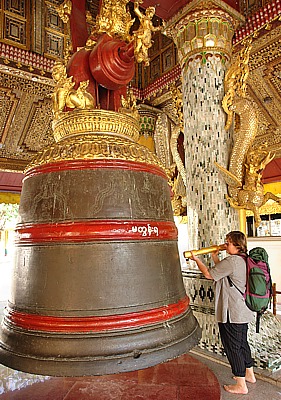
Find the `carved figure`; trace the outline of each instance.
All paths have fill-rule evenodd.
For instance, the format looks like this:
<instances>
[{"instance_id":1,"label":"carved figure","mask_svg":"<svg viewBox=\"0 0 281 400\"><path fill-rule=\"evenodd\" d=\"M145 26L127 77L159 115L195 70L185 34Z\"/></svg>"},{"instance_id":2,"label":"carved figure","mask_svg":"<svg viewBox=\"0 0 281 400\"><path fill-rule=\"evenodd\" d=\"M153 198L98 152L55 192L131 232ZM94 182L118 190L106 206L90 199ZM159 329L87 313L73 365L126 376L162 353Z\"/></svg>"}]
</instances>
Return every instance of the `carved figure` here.
<instances>
[{"instance_id":1,"label":"carved figure","mask_svg":"<svg viewBox=\"0 0 281 400\"><path fill-rule=\"evenodd\" d=\"M59 118L66 107L73 109L73 108L86 109L93 109L95 106L95 102L93 96L86 90L88 86L89 81L80 82L79 86L77 90L74 89L75 83L72 76L67 77L66 68L63 62L57 61L53 68L52 75L56 83L56 87L54 92L52 95L53 111L55 120Z\"/></svg>"},{"instance_id":2,"label":"carved figure","mask_svg":"<svg viewBox=\"0 0 281 400\"><path fill-rule=\"evenodd\" d=\"M175 215L182 215L186 211L187 201L186 192L187 178L186 169L182 158L178 150L179 146L179 137L183 129L183 110L182 93L180 89L175 84L171 84L170 88L172 95L173 103L174 107L174 111L178 118L178 123L172 127L170 143L170 147L173 159L176 165L171 167L173 171L172 184L172 194L173 192L172 203L173 211Z\"/></svg>"},{"instance_id":3,"label":"carved figure","mask_svg":"<svg viewBox=\"0 0 281 400\"><path fill-rule=\"evenodd\" d=\"M228 131L232 123L233 117L233 111L231 107L233 103L235 96L246 97L246 81L248 77L249 73L249 68L248 64L250 55L251 45L251 38L245 45L242 49L238 55L237 60L232 64L228 70L225 75L224 84L224 88L225 94L222 102L222 106L227 115L227 121L225 127Z\"/></svg>"},{"instance_id":4,"label":"carved figure","mask_svg":"<svg viewBox=\"0 0 281 400\"><path fill-rule=\"evenodd\" d=\"M281 199L272 193L268 192L264 194L264 189L261 180L264 167L275 157L268 152L262 149L258 149L248 153L245 165L245 175L244 182L239 181L236 177L226 170L223 170L221 166L218 166L222 172L227 175L227 180L232 182L232 186L237 189L237 196L233 197L227 196L227 199L232 207L240 209L245 209L250 210L254 213L255 226L257 227L261 224L261 219L259 213L259 208L263 205L270 199L271 199L281 204Z\"/></svg>"},{"instance_id":5,"label":"carved figure","mask_svg":"<svg viewBox=\"0 0 281 400\"><path fill-rule=\"evenodd\" d=\"M244 209L252 211L254 215L255 223L257 228L261 221L259 210L261 206L271 199L281 204L281 199L269 192L264 195L264 189L261 181L262 173L265 166L275 157L262 148L248 152L251 146L255 137L258 127L258 119L255 112L252 101L248 99L240 97L236 97L232 106L233 111L240 116L240 127L236 133L236 136L230 159L229 171L217 163L215 164L222 174L228 186L228 194L227 199L232 207L240 209Z\"/></svg>"},{"instance_id":6,"label":"carved figure","mask_svg":"<svg viewBox=\"0 0 281 400\"><path fill-rule=\"evenodd\" d=\"M131 87L128 91L127 95L125 98L122 94L121 97L121 107L119 108L119 112L129 115L130 115L139 120L139 113L137 107L135 94L134 96L133 91Z\"/></svg>"},{"instance_id":7,"label":"carved figure","mask_svg":"<svg viewBox=\"0 0 281 400\"><path fill-rule=\"evenodd\" d=\"M97 18L95 31L89 36L87 30L85 0L71 0L72 7L69 6L69 2L65 0L61 7L60 14L65 21L70 21L71 38L74 54L66 59L66 75L59 78L54 78L57 84L56 92L53 96L54 112L57 118L60 112L66 111L70 104L76 108L83 105L87 108L95 107L114 111L118 111L121 104L121 95L126 96L127 84L133 79L135 68L133 42L130 43L129 30L133 22L129 13L126 9L129 0L105 0L101 3L100 12ZM83 82L88 82L87 91ZM58 71L53 71L56 76ZM64 80L73 77L68 81ZM72 89L71 93L67 92Z\"/></svg>"},{"instance_id":8,"label":"carved figure","mask_svg":"<svg viewBox=\"0 0 281 400\"><path fill-rule=\"evenodd\" d=\"M80 82L80 84L77 90L71 90L68 94L67 98L66 99L66 106L70 108L87 109L93 109L95 106L95 101L93 97L90 93L87 92L87 88L89 83L89 81L82 81L84 82Z\"/></svg>"},{"instance_id":9,"label":"carved figure","mask_svg":"<svg viewBox=\"0 0 281 400\"><path fill-rule=\"evenodd\" d=\"M133 32L134 44L134 52L137 62L144 62L144 66L148 66L149 64L148 49L152 46L152 42L151 38L152 36L151 32L162 30L161 26L155 27L153 26L152 19L155 13L155 7L150 6L146 10L144 15L140 12L139 7L140 2L135 1L134 6L134 11L138 17L140 21L140 26L138 30Z\"/></svg>"},{"instance_id":10,"label":"carved figure","mask_svg":"<svg viewBox=\"0 0 281 400\"><path fill-rule=\"evenodd\" d=\"M228 194L227 199L232 207L236 208L249 210L253 212L256 228L260 225L261 219L259 214L259 210L261 206L271 199L281 204L281 199L269 192L265 194L261 180L262 172L265 167L274 157L264 149L260 148L257 150L249 151L254 140L258 129L258 120L253 102L246 97L246 81L249 74L249 69L248 65L250 54L252 39L246 41L237 59L229 69L226 74L224 83L226 93L222 102L223 109L227 113L228 117L225 129L229 129L235 112L239 118L239 129L235 132L234 139L234 145L232 151L228 170L217 163L215 164L222 174L228 186Z\"/></svg>"}]
</instances>

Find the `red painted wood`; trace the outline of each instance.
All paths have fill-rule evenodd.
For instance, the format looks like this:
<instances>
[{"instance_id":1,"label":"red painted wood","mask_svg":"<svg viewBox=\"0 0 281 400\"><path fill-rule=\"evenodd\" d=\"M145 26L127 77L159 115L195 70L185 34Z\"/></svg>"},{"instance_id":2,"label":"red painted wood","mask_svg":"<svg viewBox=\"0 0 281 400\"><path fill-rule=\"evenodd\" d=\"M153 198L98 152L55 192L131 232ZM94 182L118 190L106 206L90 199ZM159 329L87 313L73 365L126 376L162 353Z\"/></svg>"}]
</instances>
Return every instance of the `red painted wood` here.
<instances>
[{"instance_id":1,"label":"red painted wood","mask_svg":"<svg viewBox=\"0 0 281 400\"><path fill-rule=\"evenodd\" d=\"M173 221L152 221L144 220L140 221L134 220L97 220L95 221L63 222L59 223L31 224L16 227L16 237L15 241L18 243L61 242L85 242L92 241L115 240L177 240L177 229Z\"/></svg>"},{"instance_id":2,"label":"red painted wood","mask_svg":"<svg viewBox=\"0 0 281 400\"><path fill-rule=\"evenodd\" d=\"M71 42L73 47L74 53L77 49L77 48L85 46L87 40L89 35L87 30L86 17L86 7L85 9L86 1L84 0L72 0L72 9L70 17Z\"/></svg>"},{"instance_id":3,"label":"red painted wood","mask_svg":"<svg viewBox=\"0 0 281 400\"><path fill-rule=\"evenodd\" d=\"M164 170L159 167L155 165L148 164L125 160L118 159L114 160L99 159L95 160L70 160L51 163L42 165L31 169L26 173L26 177L30 177L38 174L45 173L58 172L68 170L98 169L117 169L130 170L134 171L151 173L162 177L167 179L167 175L165 174Z\"/></svg>"},{"instance_id":4,"label":"red painted wood","mask_svg":"<svg viewBox=\"0 0 281 400\"><path fill-rule=\"evenodd\" d=\"M24 313L9 309L5 309L5 319L16 326L24 329L31 330L54 332L96 332L120 330L131 329L143 326L151 325L167 321L184 313L187 309L189 305L189 298L186 296L177 303L171 304L158 308L140 312L117 315L103 316L79 317L58 317Z\"/></svg>"}]
</instances>

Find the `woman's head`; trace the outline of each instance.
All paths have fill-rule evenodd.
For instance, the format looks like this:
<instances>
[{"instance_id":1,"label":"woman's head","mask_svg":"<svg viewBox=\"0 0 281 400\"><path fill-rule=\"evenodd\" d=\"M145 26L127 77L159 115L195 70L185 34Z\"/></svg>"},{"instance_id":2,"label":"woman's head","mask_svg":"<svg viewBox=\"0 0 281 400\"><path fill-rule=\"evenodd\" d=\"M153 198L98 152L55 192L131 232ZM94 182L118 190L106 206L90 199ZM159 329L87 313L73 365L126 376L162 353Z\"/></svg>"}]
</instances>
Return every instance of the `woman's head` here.
<instances>
[{"instance_id":1,"label":"woman's head","mask_svg":"<svg viewBox=\"0 0 281 400\"><path fill-rule=\"evenodd\" d=\"M226 236L226 243L229 242L233 244L237 249L239 253L247 253L247 241L246 237L243 232L239 231L230 231Z\"/></svg>"}]
</instances>

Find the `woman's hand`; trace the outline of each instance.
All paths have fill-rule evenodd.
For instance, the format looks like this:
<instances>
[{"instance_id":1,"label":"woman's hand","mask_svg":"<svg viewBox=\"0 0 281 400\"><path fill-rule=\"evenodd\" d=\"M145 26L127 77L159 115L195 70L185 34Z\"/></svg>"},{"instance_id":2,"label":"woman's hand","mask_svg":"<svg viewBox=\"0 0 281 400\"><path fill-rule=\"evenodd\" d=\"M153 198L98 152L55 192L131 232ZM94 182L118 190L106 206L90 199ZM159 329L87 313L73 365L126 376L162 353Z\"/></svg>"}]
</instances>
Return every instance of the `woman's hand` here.
<instances>
[{"instance_id":1,"label":"woman's hand","mask_svg":"<svg viewBox=\"0 0 281 400\"><path fill-rule=\"evenodd\" d=\"M216 264L220 261L218 256L220 251L218 250L216 251L211 253L212 258L214 263Z\"/></svg>"},{"instance_id":2,"label":"woman's hand","mask_svg":"<svg viewBox=\"0 0 281 400\"><path fill-rule=\"evenodd\" d=\"M191 257L189 257L190 259L196 262L200 260L199 259L197 256L196 257L192 251L190 251L191 255Z\"/></svg>"}]
</instances>

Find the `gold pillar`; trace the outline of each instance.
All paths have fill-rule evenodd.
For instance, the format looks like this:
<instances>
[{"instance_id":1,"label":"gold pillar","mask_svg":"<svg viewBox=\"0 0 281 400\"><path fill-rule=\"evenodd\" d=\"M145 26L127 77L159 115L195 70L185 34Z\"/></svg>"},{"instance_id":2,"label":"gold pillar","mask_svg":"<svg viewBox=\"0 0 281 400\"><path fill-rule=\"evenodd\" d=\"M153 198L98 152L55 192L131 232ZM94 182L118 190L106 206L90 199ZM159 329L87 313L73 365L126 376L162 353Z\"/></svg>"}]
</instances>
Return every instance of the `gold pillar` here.
<instances>
[{"instance_id":1,"label":"gold pillar","mask_svg":"<svg viewBox=\"0 0 281 400\"><path fill-rule=\"evenodd\" d=\"M244 209L240 209L238 210L239 214L240 230L242 232L246 235L247 234L246 217L246 210Z\"/></svg>"}]
</instances>

